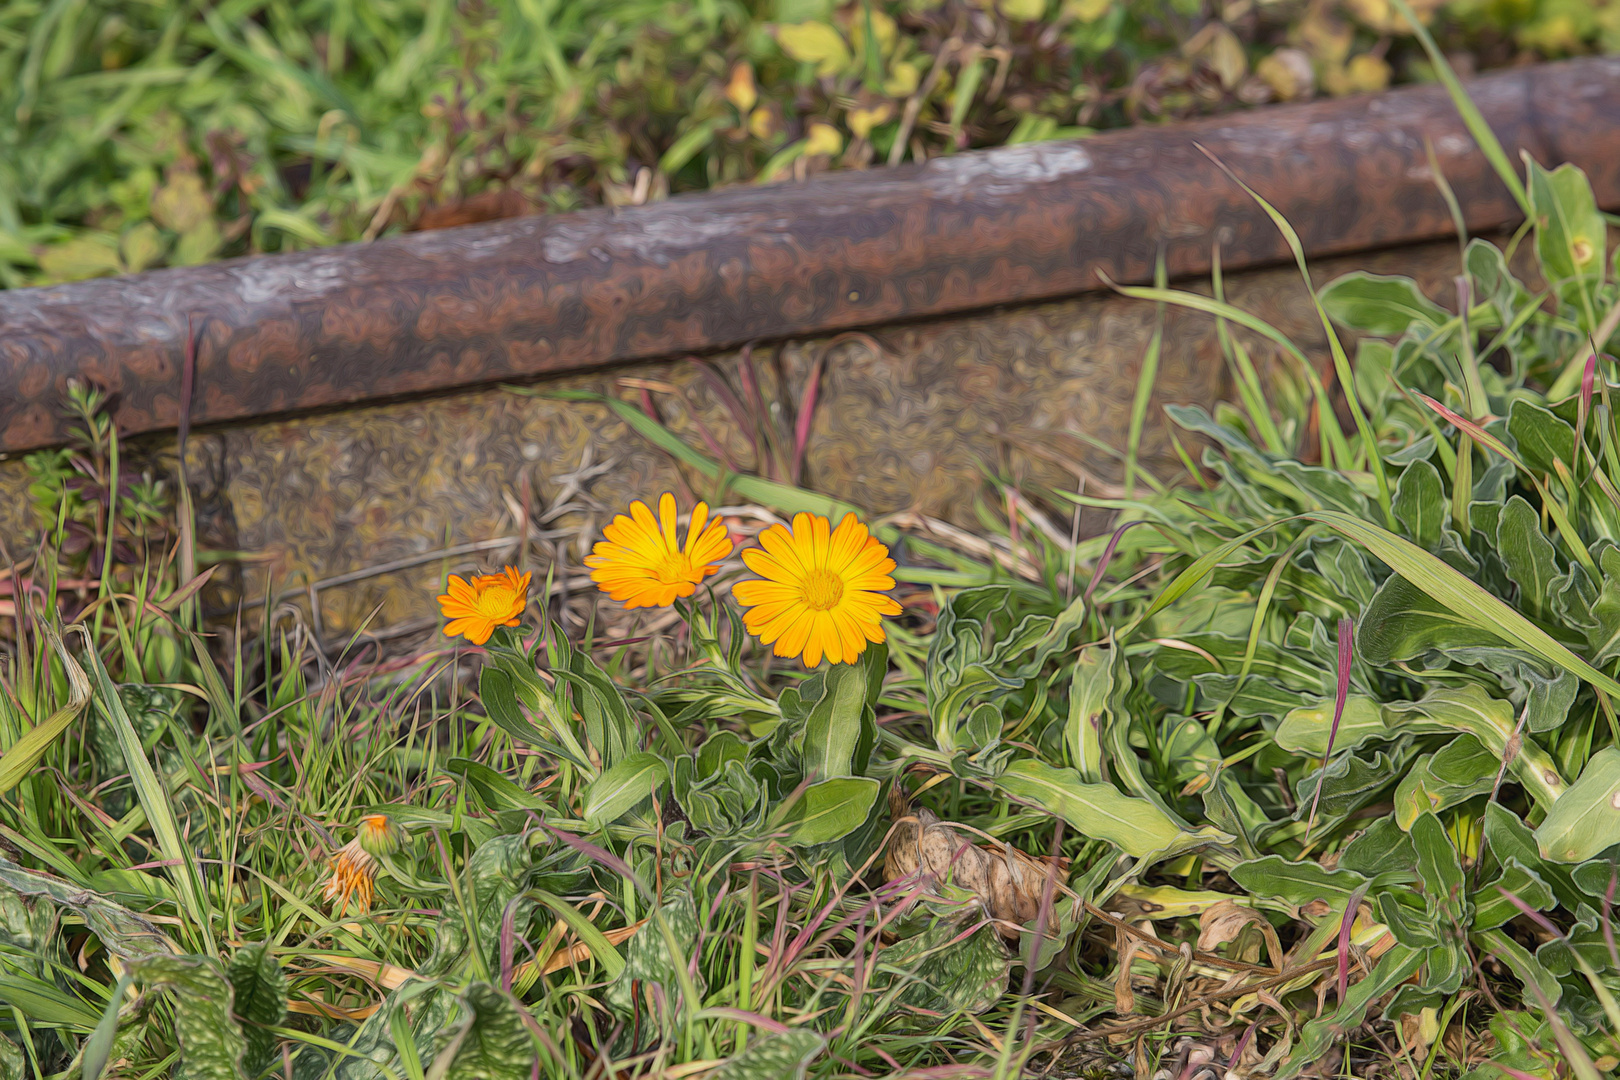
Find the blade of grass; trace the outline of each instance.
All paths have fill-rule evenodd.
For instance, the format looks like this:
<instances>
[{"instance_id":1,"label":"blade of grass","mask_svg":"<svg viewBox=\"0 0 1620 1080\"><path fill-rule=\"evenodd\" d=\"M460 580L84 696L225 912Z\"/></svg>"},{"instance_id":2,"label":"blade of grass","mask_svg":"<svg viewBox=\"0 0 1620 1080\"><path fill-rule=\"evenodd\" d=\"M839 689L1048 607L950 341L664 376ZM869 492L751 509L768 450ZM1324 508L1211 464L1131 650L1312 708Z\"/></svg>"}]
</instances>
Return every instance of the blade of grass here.
<instances>
[{"instance_id":1,"label":"blade of grass","mask_svg":"<svg viewBox=\"0 0 1620 1080\"><path fill-rule=\"evenodd\" d=\"M42 621L39 628L61 659L69 686L69 700L44 721L27 732L10 747L0 759L0 794L9 791L28 775L46 751L83 711L90 699L91 687L88 678L80 665L74 660L55 629L47 622Z\"/></svg>"},{"instance_id":2,"label":"blade of grass","mask_svg":"<svg viewBox=\"0 0 1620 1080\"><path fill-rule=\"evenodd\" d=\"M1130 415L1123 483L1125 500L1134 499L1140 442L1151 395L1157 377L1164 327L1164 304L1161 300L1156 306L1156 319L1155 328L1144 353ZM1167 287L1167 275L1162 249L1156 261L1154 283L1156 288L1163 290Z\"/></svg>"},{"instance_id":3,"label":"blade of grass","mask_svg":"<svg viewBox=\"0 0 1620 1080\"><path fill-rule=\"evenodd\" d=\"M1302 243L1297 233L1285 217L1204 147L1198 148L1264 210L1284 237L1294 256L1305 287L1310 296L1328 341L1337 376L1361 438L1368 469L1373 473L1380 505L1387 528L1396 529L1396 523L1392 507L1392 495L1377 443L1377 438L1360 403L1348 356L1312 283ZM1341 468L1351 468L1350 459L1341 462Z\"/></svg>"},{"instance_id":4,"label":"blade of grass","mask_svg":"<svg viewBox=\"0 0 1620 1080\"><path fill-rule=\"evenodd\" d=\"M212 931L212 910L197 865L183 837L173 810L173 799L151 765L139 735L124 708L122 701L85 628L77 625L70 628L85 637L85 659L97 708L115 733L139 801L155 837L190 923L189 928L210 956L218 957L218 946Z\"/></svg>"},{"instance_id":5,"label":"blade of grass","mask_svg":"<svg viewBox=\"0 0 1620 1080\"><path fill-rule=\"evenodd\" d=\"M1337 682L1334 715L1322 761L1321 771L1313 798L1305 835L1305 842L1308 847L1310 834L1315 821L1321 795L1325 782L1327 769L1348 696L1352 655L1352 620L1347 617L1340 619L1337 632ZM1341 965L1340 998L1344 996L1343 969ZM1341 949L1346 941L1341 936Z\"/></svg>"},{"instance_id":6,"label":"blade of grass","mask_svg":"<svg viewBox=\"0 0 1620 1080\"><path fill-rule=\"evenodd\" d=\"M1510 158L1459 80L1455 72L1427 28L1404 0L1390 0L1391 4L1409 25L1428 55L1436 75L1449 94L1464 124L1525 215L1531 217L1531 204L1523 183L1515 171Z\"/></svg>"},{"instance_id":7,"label":"blade of grass","mask_svg":"<svg viewBox=\"0 0 1620 1080\"><path fill-rule=\"evenodd\" d=\"M1306 355L1281 331L1256 316L1236 307L1199 294L1176 290L1120 285L1099 270L1099 275L1107 286L1122 295L1145 300L1162 301L1223 318L1247 328L1276 343L1299 364L1312 390L1317 409L1323 464L1330 467L1335 460L1342 461L1348 467L1351 457L1343 432L1333 411L1327 391Z\"/></svg>"},{"instance_id":8,"label":"blade of grass","mask_svg":"<svg viewBox=\"0 0 1620 1080\"><path fill-rule=\"evenodd\" d=\"M1216 317L1217 337L1251 422L1269 452L1281 456L1287 452L1270 411L1262 385L1247 349L1230 333L1225 318ZM1213 295L1217 302L1225 303L1224 284L1220 258L1220 244L1213 246L1211 271Z\"/></svg>"}]
</instances>

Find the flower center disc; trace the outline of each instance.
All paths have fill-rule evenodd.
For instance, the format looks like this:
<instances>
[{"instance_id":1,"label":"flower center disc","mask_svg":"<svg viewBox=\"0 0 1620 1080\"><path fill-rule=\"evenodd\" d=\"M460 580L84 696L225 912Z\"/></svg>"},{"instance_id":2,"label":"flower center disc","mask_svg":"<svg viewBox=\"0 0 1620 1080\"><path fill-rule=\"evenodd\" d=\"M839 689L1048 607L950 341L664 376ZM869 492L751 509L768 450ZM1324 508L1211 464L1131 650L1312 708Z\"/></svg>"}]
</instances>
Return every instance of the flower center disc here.
<instances>
[{"instance_id":1,"label":"flower center disc","mask_svg":"<svg viewBox=\"0 0 1620 1080\"><path fill-rule=\"evenodd\" d=\"M818 611L827 611L835 607L842 597L844 590L844 583L838 575L826 569L814 569L803 579L802 592L804 603L812 609Z\"/></svg>"},{"instance_id":2,"label":"flower center disc","mask_svg":"<svg viewBox=\"0 0 1620 1080\"><path fill-rule=\"evenodd\" d=\"M693 580L694 572L690 558L682 552L664 556L653 572L661 584L671 584Z\"/></svg>"},{"instance_id":3,"label":"flower center disc","mask_svg":"<svg viewBox=\"0 0 1620 1080\"><path fill-rule=\"evenodd\" d=\"M503 586L496 586L487 589L476 598L475 609L483 616L493 618L508 612L513 602L513 591Z\"/></svg>"}]
</instances>

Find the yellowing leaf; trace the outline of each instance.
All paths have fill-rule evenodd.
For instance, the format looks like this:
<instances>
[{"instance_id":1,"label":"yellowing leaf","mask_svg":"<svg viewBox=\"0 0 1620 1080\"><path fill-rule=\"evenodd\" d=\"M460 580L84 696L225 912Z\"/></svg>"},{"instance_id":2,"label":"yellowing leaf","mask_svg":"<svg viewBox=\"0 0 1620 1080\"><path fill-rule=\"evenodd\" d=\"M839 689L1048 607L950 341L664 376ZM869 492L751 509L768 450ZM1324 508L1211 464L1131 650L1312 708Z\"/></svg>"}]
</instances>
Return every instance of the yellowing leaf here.
<instances>
[{"instance_id":1,"label":"yellowing leaf","mask_svg":"<svg viewBox=\"0 0 1620 1080\"><path fill-rule=\"evenodd\" d=\"M851 131L859 138L867 138L874 127L887 121L892 115L891 106L886 102L871 108L859 108L851 111L847 121Z\"/></svg>"},{"instance_id":2,"label":"yellowing leaf","mask_svg":"<svg viewBox=\"0 0 1620 1080\"><path fill-rule=\"evenodd\" d=\"M886 55L891 51L897 39L898 27L894 19L873 5L870 9L871 26L880 54ZM852 51L858 56L863 56L865 51L867 17L866 13L858 9L851 18L849 25Z\"/></svg>"},{"instance_id":3,"label":"yellowing leaf","mask_svg":"<svg viewBox=\"0 0 1620 1080\"><path fill-rule=\"evenodd\" d=\"M920 82L920 71L914 62L907 60L896 61L890 70L889 74L882 87L883 92L892 97L906 97L915 92Z\"/></svg>"},{"instance_id":4,"label":"yellowing leaf","mask_svg":"<svg viewBox=\"0 0 1620 1080\"><path fill-rule=\"evenodd\" d=\"M141 222L128 231L121 240L120 247L126 269L132 273L137 273L155 264L163 255L167 247L166 241L156 226L149 222Z\"/></svg>"},{"instance_id":5,"label":"yellowing leaf","mask_svg":"<svg viewBox=\"0 0 1620 1080\"><path fill-rule=\"evenodd\" d=\"M1103 17L1112 8L1114 0L1065 0L1063 7L1064 13L1070 15L1080 22L1085 23L1092 23Z\"/></svg>"},{"instance_id":6,"label":"yellowing leaf","mask_svg":"<svg viewBox=\"0 0 1620 1080\"><path fill-rule=\"evenodd\" d=\"M777 39L780 46L788 56L800 62L815 64L818 76L835 75L847 69L851 62L851 53L842 36L829 24L817 22L807 22L781 27L777 31Z\"/></svg>"},{"instance_id":7,"label":"yellowing leaf","mask_svg":"<svg viewBox=\"0 0 1620 1080\"><path fill-rule=\"evenodd\" d=\"M1045 0L1000 0L1000 8L1003 14L1010 19L1021 21L1031 21L1042 17L1045 12Z\"/></svg>"},{"instance_id":8,"label":"yellowing leaf","mask_svg":"<svg viewBox=\"0 0 1620 1080\"><path fill-rule=\"evenodd\" d=\"M38 256L39 264L47 279L53 282L67 282L120 273L123 269L116 248L102 238L83 236L45 248Z\"/></svg>"},{"instance_id":9,"label":"yellowing leaf","mask_svg":"<svg viewBox=\"0 0 1620 1080\"><path fill-rule=\"evenodd\" d=\"M751 112L748 119L748 131L755 137L761 139L767 139L776 131L776 125L774 116L768 108L758 107Z\"/></svg>"},{"instance_id":10,"label":"yellowing leaf","mask_svg":"<svg viewBox=\"0 0 1620 1080\"><path fill-rule=\"evenodd\" d=\"M1352 58L1346 66L1346 74L1351 92L1362 93L1378 92L1388 88L1391 76L1391 70L1389 64L1381 58L1370 54L1363 53Z\"/></svg>"},{"instance_id":11,"label":"yellowing leaf","mask_svg":"<svg viewBox=\"0 0 1620 1080\"><path fill-rule=\"evenodd\" d=\"M1310 97L1315 90L1315 73L1309 57L1301 49L1283 48L1261 59L1256 66L1256 75L1268 85L1279 100L1291 101Z\"/></svg>"},{"instance_id":12,"label":"yellowing leaf","mask_svg":"<svg viewBox=\"0 0 1620 1080\"><path fill-rule=\"evenodd\" d=\"M821 122L813 122L810 127L804 144L804 157L837 154L843 147L843 138L836 128L829 124Z\"/></svg>"},{"instance_id":13,"label":"yellowing leaf","mask_svg":"<svg viewBox=\"0 0 1620 1080\"><path fill-rule=\"evenodd\" d=\"M725 92L726 97L740 112L747 114L759 100L753 70L749 63L742 61L733 67Z\"/></svg>"},{"instance_id":14,"label":"yellowing leaf","mask_svg":"<svg viewBox=\"0 0 1620 1080\"><path fill-rule=\"evenodd\" d=\"M213 215L213 203L200 177L193 170L174 171L154 194L152 200L152 216L160 225L178 233L188 232Z\"/></svg>"},{"instance_id":15,"label":"yellowing leaf","mask_svg":"<svg viewBox=\"0 0 1620 1080\"><path fill-rule=\"evenodd\" d=\"M1208 57L1211 66L1219 78L1223 87L1227 89L1235 88L1247 73L1247 59L1240 41L1228 28L1220 27L1209 48Z\"/></svg>"},{"instance_id":16,"label":"yellowing leaf","mask_svg":"<svg viewBox=\"0 0 1620 1080\"><path fill-rule=\"evenodd\" d=\"M223 242L222 236L215 220L210 216L204 218L182 233L175 248L172 261L176 265L194 265L207 261L213 257Z\"/></svg>"}]
</instances>

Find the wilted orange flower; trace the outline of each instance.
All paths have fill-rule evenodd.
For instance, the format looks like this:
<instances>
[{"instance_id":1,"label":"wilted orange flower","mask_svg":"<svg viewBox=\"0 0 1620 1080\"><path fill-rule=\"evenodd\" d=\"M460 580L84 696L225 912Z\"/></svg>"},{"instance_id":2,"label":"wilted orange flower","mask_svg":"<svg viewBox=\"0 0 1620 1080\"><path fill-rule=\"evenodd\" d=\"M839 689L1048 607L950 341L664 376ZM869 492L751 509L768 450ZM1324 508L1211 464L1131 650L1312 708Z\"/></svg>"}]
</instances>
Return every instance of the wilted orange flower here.
<instances>
[{"instance_id":1,"label":"wilted orange flower","mask_svg":"<svg viewBox=\"0 0 1620 1080\"><path fill-rule=\"evenodd\" d=\"M530 573L519 574L514 567L506 567L502 573L479 575L469 582L454 574L450 577L447 592L437 598L444 616L452 620L443 631L450 636L463 636L475 645L485 645L497 626L516 626L527 604L527 594L531 577Z\"/></svg>"},{"instance_id":2,"label":"wilted orange flower","mask_svg":"<svg viewBox=\"0 0 1620 1080\"><path fill-rule=\"evenodd\" d=\"M707 503L699 502L693 509L684 545L677 540L677 510L674 496L666 492L660 497L658 520L643 502L633 501L630 518L620 514L604 528L605 540L596 544L593 553L583 561L593 569L591 579L614 600L623 602L626 608L670 606L677 597L690 597L704 578L718 572L717 564L731 553L733 546L720 519L710 521Z\"/></svg>"},{"instance_id":3,"label":"wilted orange flower","mask_svg":"<svg viewBox=\"0 0 1620 1080\"><path fill-rule=\"evenodd\" d=\"M375 882L378 865L376 861L356 840L344 846L330 859L331 875L322 893L328 901L336 901L339 913L347 911L352 902L357 913L363 914L369 911L374 898Z\"/></svg>"},{"instance_id":4,"label":"wilted orange flower","mask_svg":"<svg viewBox=\"0 0 1620 1080\"><path fill-rule=\"evenodd\" d=\"M826 517L801 513L795 516L791 531L778 524L766 529L759 537L761 547L743 550L745 565L765 579L735 583L732 590L738 602L749 607L744 618L746 627L779 656L802 656L806 666L815 667L825 655L830 663L853 662L870 643L886 640L880 616L901 614L900 604L882 593L896 584L889 574L896 565L883 545L850 513L834 531Z\"/></svg>"},{"instance_id":5,"label":"wilted orange flower","mask_svg":"<svg viewBox=\"0 0 1620 1080\"><path fill-rule=\"evenodd\" d=\"M359 915L369 911L375 895L375 880L379 867L377 857L389 855L398 850L404 839L404 832L385 814L371 814L363 817L354 838L330 858L331 875L323 891L325 899L337 902L339 913L346 911L352 900Z\"/></svg>"}]
</instances>

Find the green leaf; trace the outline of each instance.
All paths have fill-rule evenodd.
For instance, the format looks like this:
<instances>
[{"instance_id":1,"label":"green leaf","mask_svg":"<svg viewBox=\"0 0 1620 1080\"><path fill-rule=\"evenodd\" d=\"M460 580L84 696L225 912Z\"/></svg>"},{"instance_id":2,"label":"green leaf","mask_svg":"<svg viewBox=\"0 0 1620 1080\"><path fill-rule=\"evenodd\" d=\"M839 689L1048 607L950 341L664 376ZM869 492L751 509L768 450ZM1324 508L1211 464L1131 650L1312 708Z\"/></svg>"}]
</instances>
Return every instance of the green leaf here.
<instances>
[{"instance_id":1,"label":"green leaf","mask_svg":"<svg viewBox=\"0 0 1620 1080\"><path fill-rule=\"evenodd\" d=\"M487 665L480 671L479 686L479 698L489 718L505 731L526 744L542 741L545 736L527 717L519 703L512 678L509 673L493 665Z\"/></svg>"},{"instance_id":2,"label":"green leaf","mask_svg":"<svg viewBox=\"0 0 1620 1080\"><path fill-rule=\"evenodd\" d=\"M1487 240L1476 238L1469 242L1465 252L1465 266L1474 279L1476 295L1481 299L1489 301L1495 309L1498 317L1504 326L1511 324L1517 311L1529 295L1522 284L1512 274L1501 249Z\"/></svg>"},{"instance_id":3,"label":"green leaf","mask_svg":"<svg viewBox=\"0 0 1620 1080\"><path fill-rule=\"evenodd\" d=\"M618 950L596 926L575 907L564 899L549 892L536 889L531 892L537 901L558 916L590 949L592 959L600 964L610 979L616 978L625 966L625 960Z\"/></svg>"},{"instance_id":4,"label":"green leaf","mask_svg":"<svg viewBox=\"0 0 1620 1080\"><path fill-rule=\"evenodd\" d=\"M636 752L627 756L588 785L583 794L583 814L586 821L595 827L616 820L654 793L669 777L668 767L663 760L648 752Z\"/></svg>"},{"instance_id":5,"label":"green leaf","mask_svg":"<svg viewBox=\"0 0 1620 1080\"><path fill-rule=\"evenodd\" d=\"M1112 649L1106 652L1099 647L1093 646L1081 650L1070 670L1070 684L1065 739L1070 761L1084 782L1095 783L1102 780L1100 731L1114 686L1112 675Z\"/></svg>"},{"instance_id":6,"label":"green leaf","mask_svg":"<svg viewBox=\"0 0 1620 1080\"><path fill-rule=\"evenodd\" d=\"M151 955L171 955L176 949L159 927L142 916L96 893L59 878L22 868L0 856L0 885L23 897L44 898L55 904L73 911L100 940L110 953L128 961Z\"/></svg>"},{"instance_id":7,"label":"green leaf","mask_svg":"<svg viewBox=\"0 0 1620 1080\"><path fill-rule=\"evenodd\" d=\"M1418 873L1431 909L1441 917L1441 927L1465 928L1470 920L1469 902L1464 893L1464 874L1460 858L1444 826L1433 813L1425 812L1414 821L1410 831L1418 861Z\"/></svg>"},{"instance_id":8,"label":"green leaf","mask_svg":"<svg viewBox=\"0 0 1620 1080\"><path fill-rule=\"evenodd\" d=\"M654 914L648 926L628 940L624 966L603 995L608 1005L621 1015L628 1016L645 1009L644 1001L638 1001L633 995L638 991L644 995L648 984L660 985L673 1010L682 994L682 975L697 945L698 915L691 894L677 891L668 897ZM702 980L701 965L694 980ZM695 988L700 996L704 988L700 984ZM689 1007L696 1008L700 1002L692 1002Z\"/></svg>"},{"instance_id":9,"label":"green leaf","mask_svg":"<svg viewBox=\"0 0 1620 1080\"><path fill-rule=\"evenodd\" d=\"M516 1080L529 1074L536 1060L534 1042L524 1021L521 1006L511 994L484 983L474 983L468 986L461 999L466 1016L455 1029L440 1033L439 1040L444 1044L426 1075L429 1080Z\"/></svg>"},{"instance_id":10,"label":"green leaf","mask_svg":"<svg viewBox=\"0 0 1620 1080\"><path fill-rule=\"evenodd\" d=\"M1575 912L1585 900L1581 891L1574 883L1569 869L1557 863L1544 862L1532 831L1516 814L1497 803L1489 803L1484 818L1484 849L1501 865L1511 858L1539 874L1552 890L1559 903Z\"/></svg>"},{"instance_id":11,"label":"green leaf","mask_svg":"<svg viewBox=\"0 0 1620 1080\"><path fill-rule=\"evenodd\" d=\"M1403 829L1410 829L1422 814L1440 812L1492 789L1502 761L1474 736L1465 734L1455 739L1433 755L1426 756L1401 779L1394 798L1395 819Z\"/></svg>"},{"instance_id":12,"label":"green leaf","mask_svg":"<svg viewBox=\"0 0 1620 1080\"><path fill-rule=\"evenodd\" d=\"M132 964L130 970L135 979L149 987L170 989L174 1013L174 1028L180 1047L182 1074L190 1080L233 1080L244 1076L242 1064L247 1045L239 1025L232 1015L232 988L211 961L199 957L149 956Z\"/></svg>"},{"instance_id":13,"label":"green leaf","mask_svg":"<svg viewBox=\"0 0 1620 1080\"><path fill-rule=\"evenodd\" d=\"M1606 747L1592 756L1579 777L1557 801L1534 834L1542 857L1564 863L1580 863L1592 858L1620 841L1620 748Z\"/></svg>"},{"instance_id":14,"label":"green leaf","mask_svg":"<svg viewBox=\"0 0 1620 1080\"><path fill-rule=\"evenodd\" d=\"M795 1028L782 1032L756 1037L743 1052L729 1059L707 1075L709 1080L803 1080L809 1064L825 1047L825 1038L813 1030Z\"/></svg>"},{"instance_id":15,"label":"green leaf","mask_svg":"<svg viewBox=\"0 0 1620 1080\"><path fill-rule=\"evenodd\" d=\"M1431 551L1438 547L1448 512L1448 504L1443 483L1438 470L1425 459L1411 462L1403 471L1393 498L1393 509L1406 537L1418 546Z\"/></svg>"},{"instance_id":16,"label":"green leaf","mask_svg":"<svg viewBox=\"0 0 1620 1080\"><path fill-rule=\"evenodd\" d=\"M1377 820L1359 836L1349 842L1342 851L1336 868L1353 871L1371 879L1385 873L1413 871L1416 865L1416 854L1410 836L1389 816Z\"/></svg>"},{"instance_id":17,"label":"green leaf","mask_svg":"<svg viewBox=\"0 0 1620 1080\"><path fill-rule=\"evenodd\" d=\"M551 808L542 798L524 789L507 777L486 765L466 758L452 758L444 765L447 772L461 777L487 809L492 811L515 810L546 810Z\"/></svg>"},{"instance_id":18,"label":"green leaf","mask_svg":"<svg viewBox=\"0 0 1620 1080\"><path fill-rule=\"evenodd\" d=\"M894 995L893 987L900 987L897 1002L941 1014L981 1013L992 1007L1006 991L1011 960L994 927L984 924L962 940L957 925L940 921L918 935L900 941L878 953L880 969L874 978L874 989Z\"/></svg>"},{"instance_id":19,"label":"green leaf","mask_svg":"<svg viewBox=\"0 0 1620 1080\"><path fill-rule=\"evenodd\" d=\"M811 708L805 723L803 750L803 766L806 773L822 780L850 775L862 731L867 695L867 674L859 664L839 664L830 666L825 676L823 697Z\"/></svg>"},{"instance_id":20,"label":"green leaf","mask_svg":"<svg viewBox=\"0 0 1620 1080\"><path fill-rule=\"evenodd\" d=\"M1331 318L1347 327L1382 337L1395 338L1401 336L1414 322L1426 329L1438 328L1451 318L1451 314L1426 297L1412 278L1371 274L1363 271L1354 271L1336 279L1321 291L1321 303Z\"/></svg>"},{"instance_id":21,"label":"green leaf","mask_svg":"<svg viewBox=\"0 0 1620 1080\"><path fill-rule=\"evenodd\" d=\"M27 974L9 974L0 969L0 1001L20 1011L24 1016L37 1023L47 1026L66 1026L89 1032L98 1026L100 1013L79 999L64 992L54 984Z\"/></svg>"},{"instance_id":22,"label":"green leaf","mask_svg":"<svg viewBox=\"0 0 1620 1080\"><path fill-rule=\"evenodd\" d=\"M1559 281L1577 278L1601 279L1607 238L1606 226L1585 173L1572 164L1564 164L1549 172L1525 154L1529 195L1536 226L1536 245L1542 272L1549 280Z\"/></svg>"},{"instance_id":23,"label":"green leaf","mask_svg":"<svg viewBox=\"0 0 1620 1080\"><path fill-rule=\"evenodd\" d=\"M1561 998L1562 989L1557 979L1527 950L1502 929L1493 929L1472 935L1477 950L1481 953L1494 956L1505 963L1523 985L1537 987L1550 1004L1556 1006Z\"/></svg>"},{"instance_id":24,"label":"green leaf","mask_svg":"<svg viewBox=\"0 0 1620 1080\"><path fill-rule=\"evenodd\" d=\"M1331 821L1345 817L1366 805L1398 776L1407 754L1403 751L1396 759L1381 751L1371 762L1351 753L1336 754L1326 768L1313 770L1300 778L1295 787L1295 797L1299 810L1295 817L1306 820L1320 785L1319 821ZM1396 802L1398 808L1401 800L1397 794Z\"/></svg>"},{"instance_id":25,"label":"green leaf","mask_svg":"<svg viewBox=\"0 0 1620 1080\"><path fill-rule=\"evenodd\" d=\"M1503 872L1493 881L1479 888L1474 895L1475 910L1472 927L1475 932L1482 932L1502 925L1518 916L1520 910L1503 894L1503 890L1510 892L1534 910L1546 910L1556 903L1551 887L1542 877L1515 857L1503 859Z\"/></svg>"},{"instance_id":26,"label":"green leaf","mask_svg":"<svg viewBox=\"0 0 1620 1080\"><path fill-rule=\"evenodd\" d=\"M287 981L282 969L266 943L260 942L241 947L230 959L225 973L232 989L234 1017L242 1023L246 1045L244 1066L249 1076L257 1076L269 1066L276 1039L269 1029L280 1024L287 1013Z\"/></svg>"},{"instance_id":27,"label":"green leaf","mask_svg":"<svg viewBox=\"0 0 1620 1080\"><path fill-rule=\"evenodd\" d=\"M1301 706L1290 711L1280 722L1273 738L1278 746L1295 754L1320 757L1327 752L1335 705L1335 701L1324 699L1313 705ZM1346 699L1337 734L1333 742L1335 751L1352 751L1370 739L1388 737L1389 730L1384 720L1382 707L1374 700L1363 695L1350 695Z\"/></svg>"},{"instance_id":28,"label":"green leaf","mask_svg":"<svg viewBox=\"0 0 1620 1080\"><path fill-rule=\"evenodd\" d=\"M1230 872L1232 879L1245 890L1256 895L1275 898L1296 906L1304 906L1318 899L1342 910L1353 893L1368 881L1362 875L1343 869L1330 870L1313 861L1288 861L1277 853L1235 865Z\"/></svg>"},{"instance_id":29,"label":"green leaf","mask_svg":"<svg viewBox=\"0 0 1620 1080\"><path fill-rule=\"evenodd\" d=\"M789 840L795 844L809 846L827 843L843 838L864 823L876 801L881 785L878 780L862 777L841 777L809 785L789 812L787 823L790 827Z\"/></svg>"},{"instance_id":30,"label":"green leaf","mask_svg":"<svg viewBox=\"0 0 1620 1080\"><path fill-rule=\"evenodd\" d=\"M1474 619L1456 612L1401 575L1395 574L1385 580L1359 619L1357 633L1357 654L1366 663L1378 668L1422 657L1432 651L1447 652L1470 646L1499 644L1502 639L1497 633L1480 627Z\"/></svg>"},{"instance_id":31,"label":"green leaf","mask_svg":"<svg viewBox=\"0 0 1620 1080\"><path fill-rule=\"evenodd\" d=\"M1432 910L1427 910L1420 897L1411 892L1390 890L1378 894L1375 905L1378 920L1384 924L1398 943L1409 948L1426 950L1441 944L1441 934Z\"/></svg>"},{"instance_id":32,"label":"green leaf","mask_svg":"<svg viewBox=\"0 0 1620 1080\"><path fill-rule=\"evenodd\" d=\"M1085 783L1076 770L1055 768L1037 760L1024 759L1013 763L995 782L998 789L1056 815L1088 837L1106 840L1134 858L1174 850L1181 851L1202 843L1229 844L1234 838L1208 826L1193 831L1150 801L1125 795L1108 783Z\"/></svg>"},{"instance_id":33,"label":"green leaf","mask_svg":"<svg viewBox=\"0 0 1620 1080\"><path fill-rule=\"evenodd\" d=\"M96 705L103 718L114 730L138 798L177 889L193 926L206 928L213 924L211 904L191 848L183 838L173 810L175 803L172 795L153 769L141 740L125 710L120 696L95 648L86 648L85 665L93 685ZM204 941L209 949L216 948L213 935L204 933Z\"/></svg>"},{"instance_id":34,"label":"green leaf","mask_svg":"<svg viewBox=\"0 0 1620 1080\"><path fill-rule=\"evenodd\" d=\"M1512 402L1507 419L1507 431L1515 439L1519 457L1531 471L1540 474L1554 471L1556 462L1572 469L1575 463L1574 430L1572 426L1545 408L1523 399Z\"/></svg>"},{"instance_id":35,"label":"green leaf","mask_svg":"<svg viewBox=\"0 0 1620 1080\"><path fill-rule=\"evenodd\" d=\"M1517 727L1516 717L1509 703L1489 696L1479 685L1470 683L1461 687L1434 689L1418 702L1391 702L1384 709L1385 722L1392 728L1423 735L1438 729L1464 732L1474 735L1499 762L1505 757ZM1521 736L1517 750L1509 764L1510 773L1539 804L1551 808L1566 792L1566 787L1552 759L1534 740Z\"/></svg>"},{"instance_id":36,"label":"green leaf","mask_svg":"<svg viewBox=\"0 0 1620 1080\"><path fill-rule=\"evenodd\" d=\"M39 628L61 660L69 691L69 700L43 721L29 730L7 748L0 758L0 794L7 792L32 772L39 760L60 735L81 715L90 700L91 690L90 683L82 667L74 660L54 628L49 622L41 621Z\"/></svg>"}]
</instances>

